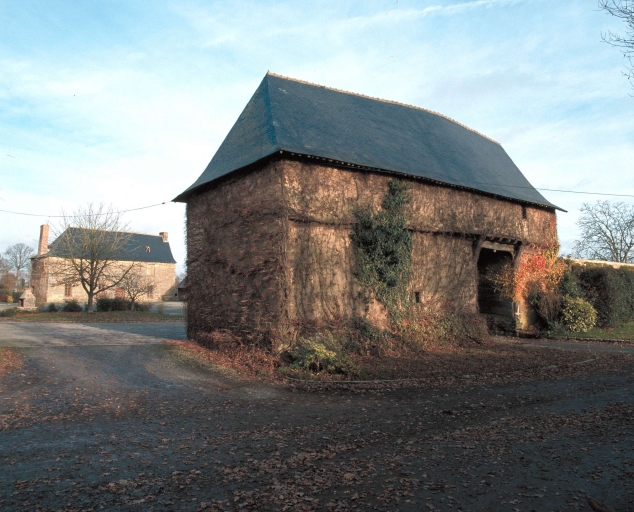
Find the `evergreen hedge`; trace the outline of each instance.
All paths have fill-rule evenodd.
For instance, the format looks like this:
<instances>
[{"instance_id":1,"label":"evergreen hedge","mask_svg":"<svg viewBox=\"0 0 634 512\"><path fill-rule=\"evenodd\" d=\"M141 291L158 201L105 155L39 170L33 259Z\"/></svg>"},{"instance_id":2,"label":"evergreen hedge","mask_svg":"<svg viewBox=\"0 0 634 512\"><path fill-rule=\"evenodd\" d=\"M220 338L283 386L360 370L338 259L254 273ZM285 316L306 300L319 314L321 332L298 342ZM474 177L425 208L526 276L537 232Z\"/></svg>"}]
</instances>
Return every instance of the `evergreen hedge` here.
<instances>
[{"instance_id":1,"label":"evergreen hedge","mask_svg":"<svg viewBox=\"0 0 634 512\"><path fill-rule=\"evenodd\" d=\"M585 299L593 305L597 313L597 326L601 328L620 326L627 322L634 321L634 271L626 267L616 268L609 266L587 266L573 265L572 269Z\"/></svg>"}]
</instances>

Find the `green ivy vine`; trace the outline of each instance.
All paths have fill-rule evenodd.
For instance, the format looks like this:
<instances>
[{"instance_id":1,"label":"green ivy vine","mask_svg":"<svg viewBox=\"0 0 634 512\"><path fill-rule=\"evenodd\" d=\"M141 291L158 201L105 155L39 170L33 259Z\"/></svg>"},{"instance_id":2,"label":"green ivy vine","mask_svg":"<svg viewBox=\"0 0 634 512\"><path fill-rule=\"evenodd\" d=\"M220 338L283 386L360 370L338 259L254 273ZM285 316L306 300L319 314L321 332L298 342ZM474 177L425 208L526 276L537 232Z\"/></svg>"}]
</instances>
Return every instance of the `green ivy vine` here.
<instances>
[{"instance_id":1,"label":"green ivy vine","mask_svg":"<svg viewBox=\"0 0 634 512\"><path fill-rule=\"evenodd\" d=\"M355 249L355 262L354 275L365 289L373 291L377 300L385 306L392 320L397 321L401 318L409 301L408 288L411 271L412 234L406 227L405 207L411 200L407 183L392 179L388 184L388 190L382 203L382 210L375 212L369 208L360 208L355 211L356 222L353 227L350 237Z\"/></svg>"}]
</instances>

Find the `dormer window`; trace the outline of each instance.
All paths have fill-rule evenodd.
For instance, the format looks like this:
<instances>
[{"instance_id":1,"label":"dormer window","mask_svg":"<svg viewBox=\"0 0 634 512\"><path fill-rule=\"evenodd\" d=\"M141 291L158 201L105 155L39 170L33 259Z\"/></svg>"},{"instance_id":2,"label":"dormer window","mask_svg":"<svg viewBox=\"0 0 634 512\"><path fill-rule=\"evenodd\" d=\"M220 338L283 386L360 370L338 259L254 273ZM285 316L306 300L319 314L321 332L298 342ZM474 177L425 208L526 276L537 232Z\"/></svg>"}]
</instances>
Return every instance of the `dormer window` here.
<instances>
[{"instance_id":1,"label":"dormer window","mask_svg":"<svg viewBox=\"0 0 634 512\"><path fill-rule=\"evenodd\" d=\"M147 252L145 253L150 253L151 249L150 246L146 246L145 251Z\"/></svg>"}]
</instances>

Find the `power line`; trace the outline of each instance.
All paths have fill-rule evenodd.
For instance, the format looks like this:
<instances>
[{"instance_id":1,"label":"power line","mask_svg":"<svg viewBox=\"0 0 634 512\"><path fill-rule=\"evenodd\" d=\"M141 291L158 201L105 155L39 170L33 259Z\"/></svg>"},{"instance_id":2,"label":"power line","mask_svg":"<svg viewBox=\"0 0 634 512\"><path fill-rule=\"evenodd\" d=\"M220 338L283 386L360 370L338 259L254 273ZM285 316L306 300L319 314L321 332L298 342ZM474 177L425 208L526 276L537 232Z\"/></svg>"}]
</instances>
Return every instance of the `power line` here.
<instances>
[{"instance_id":1,"label":"power line","mask_svg":"<svg viewBox=\"0 0 634 512\"><path fill-rule=\"evenodd\" d=\"M520 186L502 185L503 188L531 189L541 191L565 193L585 195L607 196L618 197L634 198L634 194L607 193L569 190L545 188L537 188L530 186ZM0 209L0 212L18 215L38 217L59 218L68 217L68 215L51 215L12 211ZM152 208L158 206L165 205L168 201L163 201L163 202L151 205L135 208L111 212L117 214ZM471 185L477 184L480 185L500 185L496 184L479 182L471 182ZM105 215L109 212L103 212L105 213L91 215L96 216ZM460 186L466 186L469 188L473 188L466 185L457 185Z\"/></svg>"},{"instance_id":2,"label":"power line","mask_svg":"<svg viewBox=\"0 0 634 512\"><path fill-rule=\"evenodd\" d=\"M565 193L569 193L589 195L611 196L620 197L627 197L634 198L634 194L628 194L606 193L593 192L579 191L565 190L559 189L537 188L535 190L541 191L560 192ZM517 188L533 188L531 187L514 187Z\"/></svg>"},{"instance_id":3,"label":"power line","mask_svg":"<svg viewBox=\"0 0 634 512\"><path fill-rule=\"evenodd\" d=\"M146 206L124 210L112 212L108 212L93 214L88 216L97 216L106 215L110 213L118 214L141 210L146 209L152 208L158 206L164 205L168 202L164 200L164 202ZM28 213L24 212L20 212L5 210L0 209L0 212L28 216L40 217L55 218L59 218L70 217L73 215L51 215Z\"/></svg>"}]
</instances>

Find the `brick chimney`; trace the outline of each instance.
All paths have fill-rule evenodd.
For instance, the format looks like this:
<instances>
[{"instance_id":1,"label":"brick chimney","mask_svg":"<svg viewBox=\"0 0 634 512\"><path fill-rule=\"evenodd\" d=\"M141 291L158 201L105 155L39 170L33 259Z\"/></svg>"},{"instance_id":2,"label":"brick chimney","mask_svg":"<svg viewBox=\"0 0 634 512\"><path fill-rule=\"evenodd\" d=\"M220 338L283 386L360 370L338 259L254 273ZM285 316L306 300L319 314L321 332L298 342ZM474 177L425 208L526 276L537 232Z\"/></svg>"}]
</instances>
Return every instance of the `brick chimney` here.
<instances>
[{"instance_id":1,"label":"brick chimney","mask_svg":"<svg viewBox=\"0 0 634 512\"><path fill-rule=\"evenodd\" d=\"M160 232L159 235L160 236L162 237L163 241L164 242L168 242L168 232Z\"/></svg>"},{"instance_id":2,"label":"brick chimney","mask_svg":"<svg viewBox=\"0 0 634 512\"><path fill-rule=\"evenodd\" d=\"M48 252L49 227L49 225L45 224L41 226L40 231L40 235L38 247L38 255L44 254Z\"/></svg>"}]
</instances>

